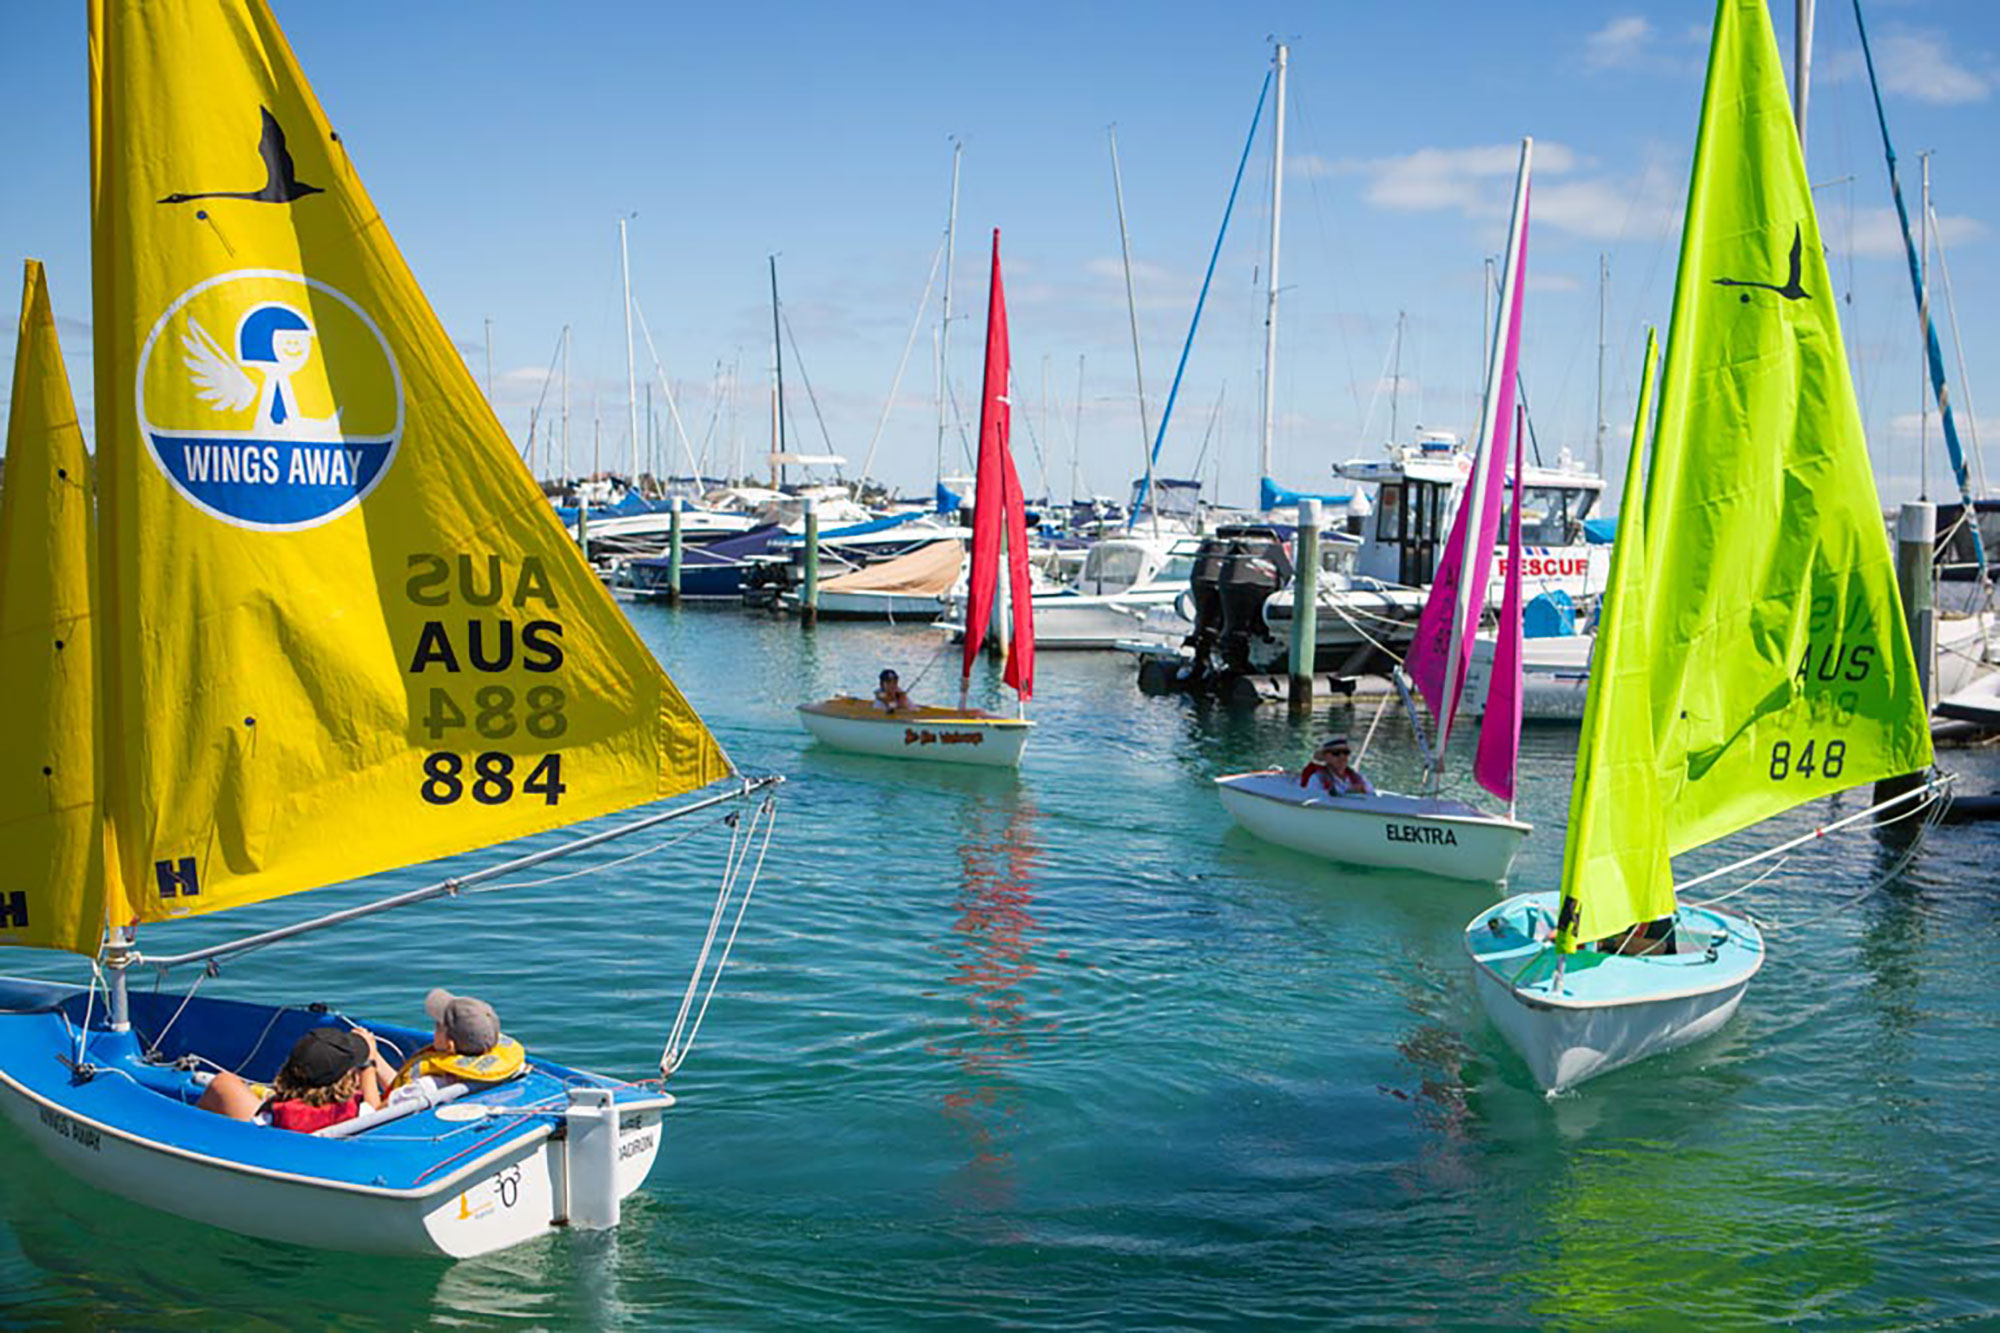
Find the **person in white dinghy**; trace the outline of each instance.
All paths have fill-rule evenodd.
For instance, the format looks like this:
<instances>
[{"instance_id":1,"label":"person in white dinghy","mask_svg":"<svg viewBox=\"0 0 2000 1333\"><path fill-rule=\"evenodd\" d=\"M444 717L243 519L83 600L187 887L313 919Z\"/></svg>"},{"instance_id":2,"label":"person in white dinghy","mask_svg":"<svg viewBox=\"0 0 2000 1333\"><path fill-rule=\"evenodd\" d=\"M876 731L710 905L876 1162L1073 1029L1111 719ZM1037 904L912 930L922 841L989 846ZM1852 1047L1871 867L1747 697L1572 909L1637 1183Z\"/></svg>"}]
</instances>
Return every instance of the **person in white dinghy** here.
<instances>
[{"instance_id":1,"label":"person in white dinghy","mask_svg":"<svg viewBox=\"0 0 2000 1333\"><path fill-rule=\"evenodd\" d=\"M1299 775L1299 785L1334 796L1377 795L1376 790L1366 777L1350 763L1351 748L1346 735L1338 735L1323 741Z\"/></svg>"}]
</instances>

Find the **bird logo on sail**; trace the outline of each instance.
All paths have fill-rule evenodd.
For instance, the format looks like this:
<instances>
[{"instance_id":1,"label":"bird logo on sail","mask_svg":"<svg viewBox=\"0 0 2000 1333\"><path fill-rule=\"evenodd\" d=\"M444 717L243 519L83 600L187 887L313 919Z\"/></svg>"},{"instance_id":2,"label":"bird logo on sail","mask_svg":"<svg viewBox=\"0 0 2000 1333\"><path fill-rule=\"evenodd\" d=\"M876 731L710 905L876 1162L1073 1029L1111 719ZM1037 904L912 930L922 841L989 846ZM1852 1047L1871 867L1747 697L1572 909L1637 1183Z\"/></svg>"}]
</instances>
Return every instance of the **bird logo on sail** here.
<instances>
[{"instance_id":1,"label":"bird logo on sail","mask_svg":"<svg viewBox=\"0 0 2000 1333\"><path fill-rule=\"evenodd\" d=\"M404 422L400 370L375 321L353 300L315 278L268 270L246 270L212 277L181 295L158 320L139 359L138 386L142 427L152 459L182 496L217 519L254 529L293 530L317 526L350 510L378 483L392 461Z\"/></svg>"},{"instance_id":2,"label":"bird logo on sail","mask_svg":"<svg viewBox=\"0 0 2000 1333\"><path fill-rule=\"evenodd\" d=\"M1795 224L1795 234L1789 254L1789 270L1785 284L1721 277L1714 279L1716 285L1770 290L1787 300L1811 299L1801 283L1803 246L1802 227ZM1740 299L1746 303L1751 299L1746 291Z\"/></svg>"}]
</instances>

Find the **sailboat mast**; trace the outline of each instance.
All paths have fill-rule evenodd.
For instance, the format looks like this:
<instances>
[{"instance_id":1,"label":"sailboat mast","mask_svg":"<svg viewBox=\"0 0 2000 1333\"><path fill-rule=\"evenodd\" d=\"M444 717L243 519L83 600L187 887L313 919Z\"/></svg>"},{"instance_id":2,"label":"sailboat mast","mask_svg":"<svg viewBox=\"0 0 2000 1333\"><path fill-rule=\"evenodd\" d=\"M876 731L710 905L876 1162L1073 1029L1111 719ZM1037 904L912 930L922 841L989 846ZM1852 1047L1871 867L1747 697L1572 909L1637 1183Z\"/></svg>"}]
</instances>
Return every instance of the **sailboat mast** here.
<instances>
[{"instance_id":1,"label":"sailboat mast","mask_svg":"<svg viewBox=\"0 0 2000 1333\"><path fill-rule=\"evenodd\" d=\"M1607 348L1606 329L1606 311L1608 291L1608 256L1600 253L1600 282L1598 320L1598 354L1596 384L1596 415L1593 472L1599 477L1603 477L1605 460L1604 450L1607 425L1604 409L1604 377Z\"/></svg>"},{"instance_id":2,"label":"sailboat mast","mask_svg":"<svg viewBox=\"0 0 2000 1333\"><path fill-rule=\"evenodd\" d=\"M1275 364L1278 312L1280 231L1282 195L1287 47L1281 43L1275 47L1275 110L1273 144L1273 162L1264 358L1264 398L1260 437L1260 458L1261 476L1272 476L1272 443L1275 402Z\"/></svg>"},{"instance_id":3,"label":"sailboat mast","mask_svg":"<svg viewBox=\"0 0 2000 1333\"><path fill-rule=\"evenodd\" d=\"M1151 443L1152 437L1148 419L1131 263L1129 236L1122 194L1122 179L1114 125L1107 130L1114 181L1114 193L1120 236L1137 394L1138 410L1142 439L1142 456L1145 468L1146 493L1150 498L1154 493L1154 478ZM1153 532L1158 535L1157 504L1153 510Z\"/></svg>"},{"instance_id":4,"label":"sailboat mast","mask_svg":"<svg viewBox=\"0 0 2000 1333\"><path fill-rule=\"evenodd\" d=\"M1795 39L1793 81L1795 122L1802 155L1806 146L1806 131L1814 21L1815 0L1796 0L1795 19Z\"/></svg>"},{"instance_id":5,"label":"sailboat mast","mask_svg":"<svg viewBox=\"0 0 2000 1333\"><path fill-rule=\"evenodd\" d=\"M1078 498L1080 471L1080 438L1085 378L1085 354L1080 353L1078 360L1078 385L1073 412L1073 425L1071 445L1070 503L1074 506Z\"/></svg>"},{"instance_id":6,"label":"sailboat mast","mask_svg":"<svg viewBox=\"0 0 2000 1333\"><path fill-rule=\"evenodd\" d=\"M773 331L774 370L772 393L771 461L770 468L774 489L782 480L780 456L785 452L785 441L782 393L782 350L778 290L775 262L776 255L772 253L768 258Z\"/></svg>"},{"instance_id":7,"label":"sailboat mast","mask_svg":"<svg viewBox=\"0 0 2000 1333\"><path fill-rule=\"evenodd\" d=\"M1896 155L1889 134L1880 89L1858 0L1854 0L1854 13L1872 93L1889 176L1891 192L1902 231L1910 277L1923 320L1921 332L1931 388L1940 416L1942 433L1963 506L1969 515L1973 506L1970 478L1945 377L1941 350L1934 323L1929 319L1924 279L1900 183ZM1980 571L1986 569L1986 557L1980 527L1974 521L1966 527Z\"/></svg>"},{"instance_id":8,"label":"sailboat mast","mask_svg":"<svg viewBox=\"0 0 2000 1333\"><path fill-rule=\"evenodd\" d=\"M627 234L627 218L620 218L619 225L628 375L628 420L630 459L628 478L636 485L639 455L639 423L632 318L632 305Z\"/></svg>"},{"instance_id":9,"label":"sailboat mast","mask_svg":"<svg viewBox=\"0 0 2000 1333\"><path fill-rule=\"evenodd\" d=\"M1399 310L1392 355L1391 392L1391 419L1388 440L1392 446L1397 440L1399 428L1399 403L1401 376L1400 364L1407 313Z\"/></svg>"},{"instance_id":10,"label":"sailboat mast","mask_svg":"<svg viewBox=\"0 0 2000 1333\"><path fill-rule=\"evenodd\" d=\"M958 202L962 153L962 142L954 137L952 177L946 235L945 273L937 351L938 367L937 475L941 480L943 473L948 416L948 338L951 316L955 246L955 230Z\"/></svg>"},{"instance_id":11,"label":"sailboat mast","mask_svg":"<svg viewBox=\"0 0 2000 1333\"><path fill-rule=\"evenodd\" d=\"M1519 299L1518 275L1532 158L1532 138L1523 137L1496 322L1492 332L1486 386L1472 468L1460 501L1461 506L1482 506L1493 468L1506 468L1506 460L1498 456L1493 444L1504 427L1499 407L1508 389L1508 353L1515 305ZM1485 579L1474 580L1473 573L1491 559L1490 538L1483 541L1477 510L1467 511L1466 538L1459 553L1458 584L1453 604L1439 719L1439 741L1431 773L1433 792L1441 788L1446 738L1445 719L1456 712L1461 666L1461 644L1476 632L1487 594Z\"/></svg>"},{"instance_id":12,"label":"sailboat mast","mask_svg":"<svg viewBox=\"0 0 2000 1333\"><path fill-rule=\"evenodd\" d=\"M1919 153L1920 173L1920 191L1918 287L1919 321L1924 329L1932 328L1928 282L1928 267L1930 259L1930 151ZM1920 460L1920 501L1928 500L1928 442L1929 400L1927 374L1920 374L1919 404L1920 410L1919 454Z\"/></svg>"},{"instance_id":13,"label":"sailboat mast","mask_svg":"<svg viewBox=\"0 0 2000 1333\"><path fill-rule=\"evenodd\" d=\"M568 480L574 476L570 431L570 384L569 365L570 343L570 325L564 324L562 331L562 383L561 406L561 441L564 479Z\"/></svg>"}]
</instances>

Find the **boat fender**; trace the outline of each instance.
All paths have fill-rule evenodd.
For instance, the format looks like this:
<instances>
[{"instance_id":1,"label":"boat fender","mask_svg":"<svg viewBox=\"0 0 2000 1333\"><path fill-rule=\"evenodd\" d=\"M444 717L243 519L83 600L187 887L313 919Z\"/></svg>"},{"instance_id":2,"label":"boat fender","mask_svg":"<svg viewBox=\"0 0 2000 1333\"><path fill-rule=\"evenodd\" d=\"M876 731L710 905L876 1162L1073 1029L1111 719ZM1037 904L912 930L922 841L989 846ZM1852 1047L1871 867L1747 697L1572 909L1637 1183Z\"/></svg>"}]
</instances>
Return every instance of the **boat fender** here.
<instances>
[{"instance_id":1,"label":"boat fender","mask_svg":"<svg viewBox=\"0 0 2000 1333\"><path fill-rule=\"evenodd\" d=\"M427 1075L473 1083L499 1083L518 1077L526 1070L525 1048L518 1041L503 1034L495 1046L480 1054L443 1054L432 1051L419 1052L400 1069L393 1086L400 1087L419 1077Z\"/></svg>"}]
</instances>

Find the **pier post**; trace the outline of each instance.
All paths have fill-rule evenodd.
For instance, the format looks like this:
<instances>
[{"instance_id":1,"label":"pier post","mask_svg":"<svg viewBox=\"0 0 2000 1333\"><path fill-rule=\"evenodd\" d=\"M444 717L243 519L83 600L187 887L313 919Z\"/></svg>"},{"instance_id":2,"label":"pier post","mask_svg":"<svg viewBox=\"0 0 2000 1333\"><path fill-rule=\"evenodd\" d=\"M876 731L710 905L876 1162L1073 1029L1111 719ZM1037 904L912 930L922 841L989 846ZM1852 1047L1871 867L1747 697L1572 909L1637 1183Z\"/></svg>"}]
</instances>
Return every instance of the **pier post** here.
<instances>
[{"instance_id":1,"label":"pier post","mask_svg":"<svg viewBox=\"0 0 2000 1333\"><path fill-rule=\"evenodd\" d=\"M804 515L804 582L800 603L801 626L808 629L816 626L818 606L819 560L819 522L815 497L808 496L805 500Z\"/></svg>"},{"instance_id":2,"label":"pier post","mask_svg":"<svg viewBox=\"0 0 2000 1333\"><path fill-rule=\"evenodd\" d=\"M1316 614L1317 577L1319 562L1320 501L1306 497L1298 503L1298 525L1295 546L1295 570L1288 698L1293 711L1309 708L1313 697L1313 676L1317 635Z\"/></svg>"},{"instance_id":3,"label":"pier post","mask_svg":"<svg viewBox=\"0 0 2000 1333\"><path fill-rule=\"evenodd\" d=\"M576 534L578 543L587 565L590 560L590 550L588 542L588 501L580 494Z\"/></svg>"},{"instance_id":4,"label":"pier post","mask_svg":"<svg viewBox=\"0 0 2000 1333\"><path fill-rule=\"evenodd\" d=\"M1936 505L1921 501L1903 502L1896 523L1897 542L1895 556L1898 588L1927 711L1934 702L1935 677L1934 552ZM1875 786L1875 800L1879 803L1920 785L1925 775L1912 774L1883 779Z\"/></svg>"},{"instance_id":5,"label":"pier post","mask_svg":"<svg viewBox=\"0 0 2000 1333\"><path fill-rule=\"evenodd\" d=\"M677 495L671 498L669 544L668 593L667 601L670 606L679 606L682 590L683 538L683 497Z\"/></svg>"}]
</instances>

